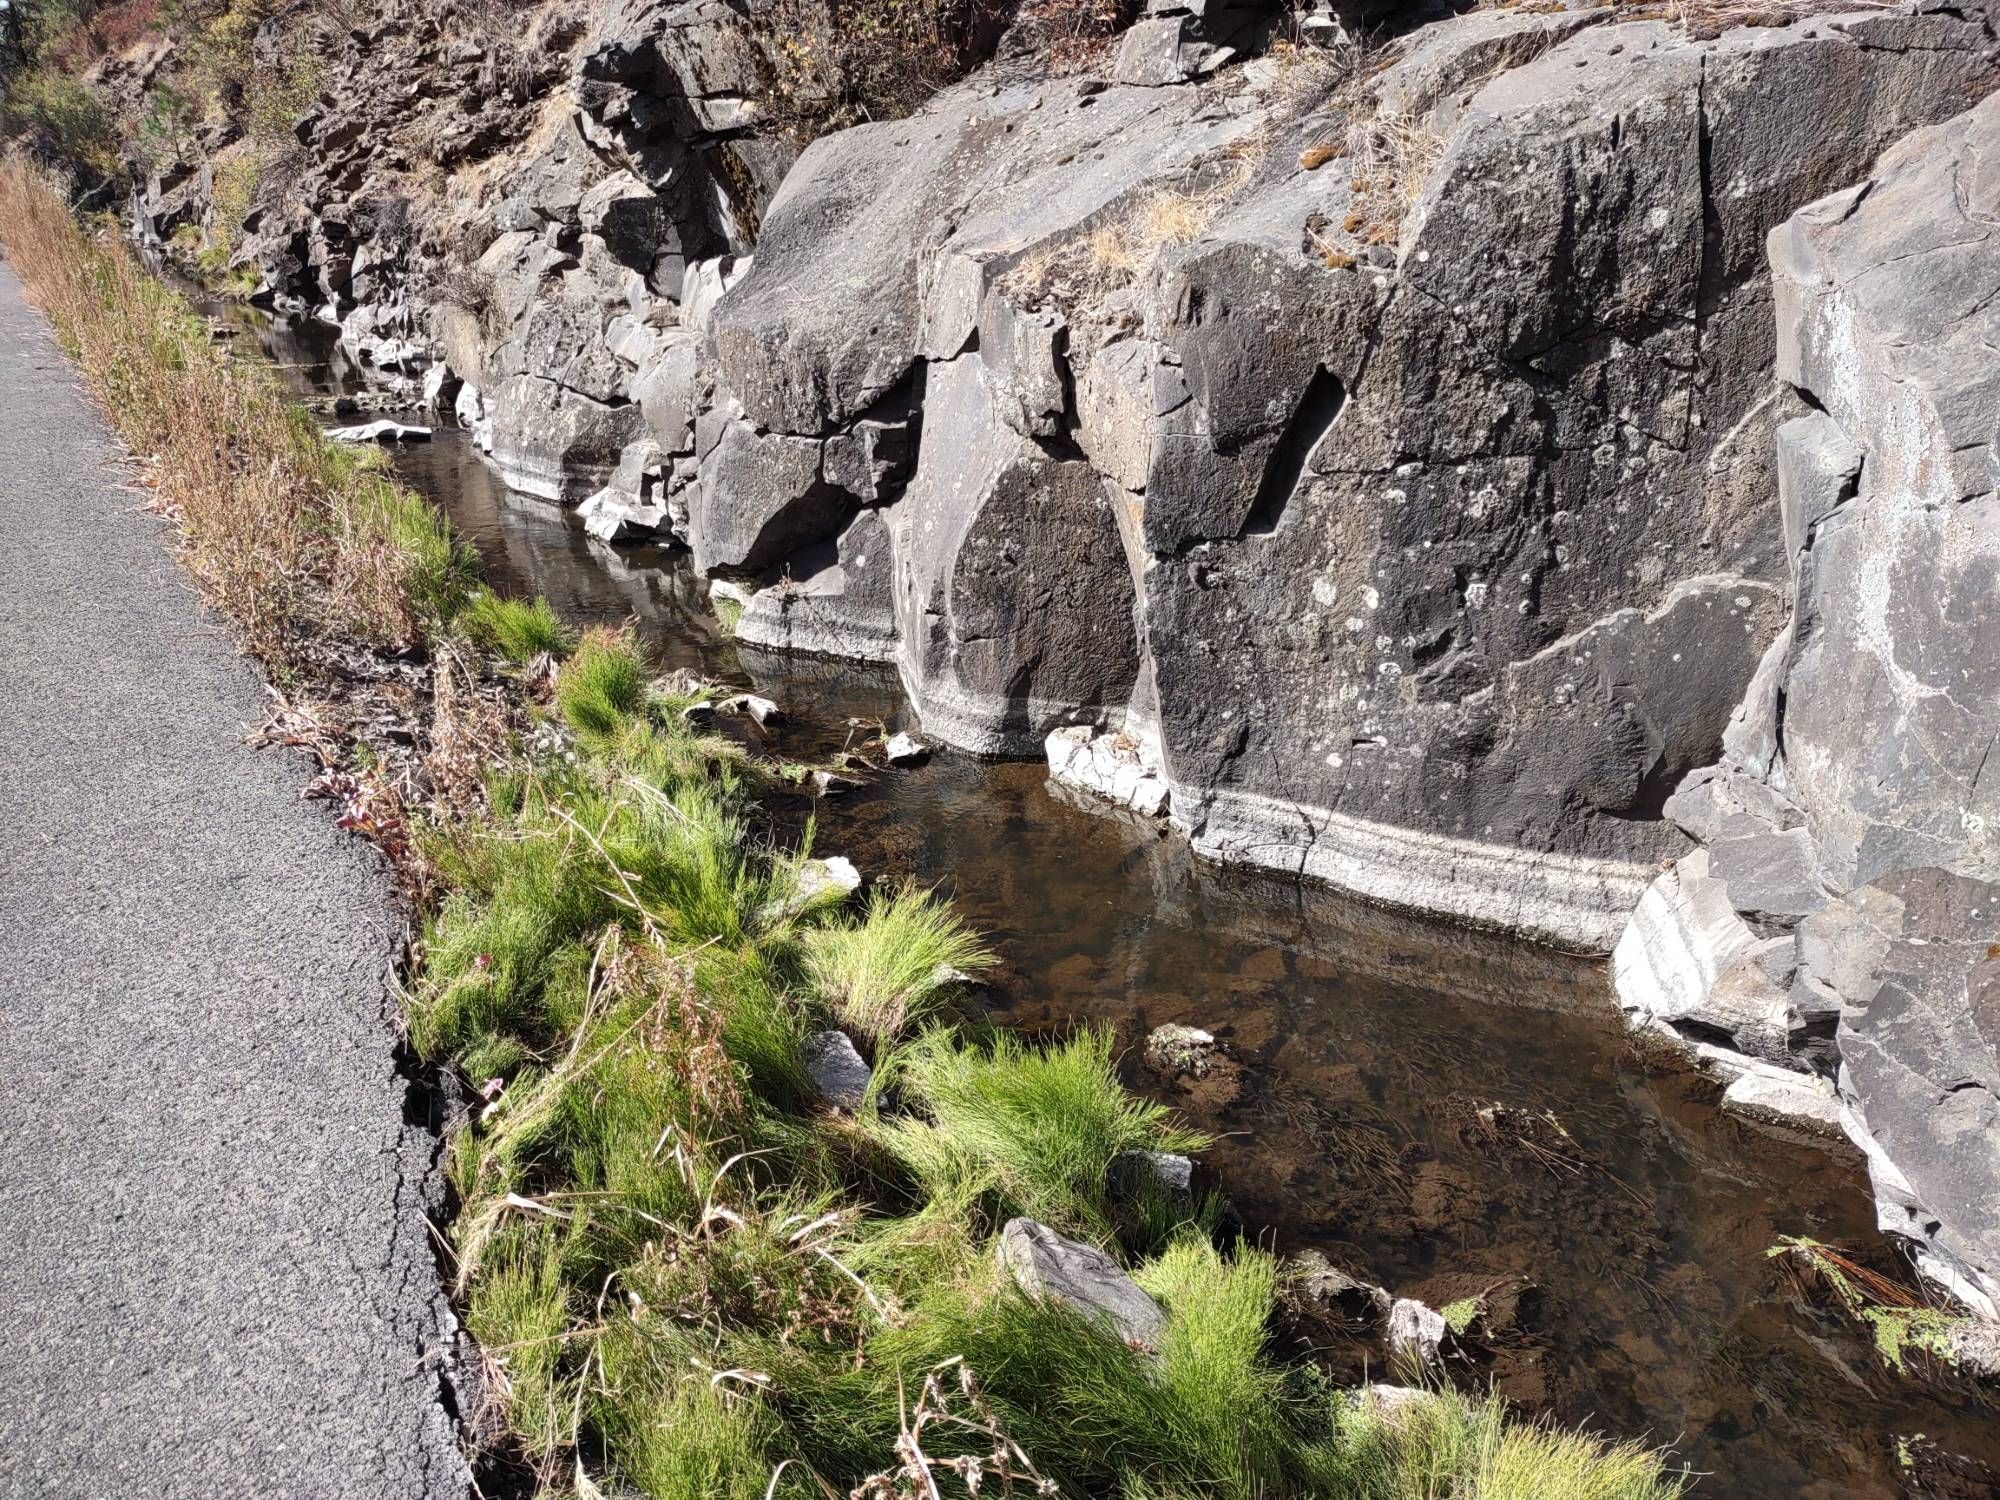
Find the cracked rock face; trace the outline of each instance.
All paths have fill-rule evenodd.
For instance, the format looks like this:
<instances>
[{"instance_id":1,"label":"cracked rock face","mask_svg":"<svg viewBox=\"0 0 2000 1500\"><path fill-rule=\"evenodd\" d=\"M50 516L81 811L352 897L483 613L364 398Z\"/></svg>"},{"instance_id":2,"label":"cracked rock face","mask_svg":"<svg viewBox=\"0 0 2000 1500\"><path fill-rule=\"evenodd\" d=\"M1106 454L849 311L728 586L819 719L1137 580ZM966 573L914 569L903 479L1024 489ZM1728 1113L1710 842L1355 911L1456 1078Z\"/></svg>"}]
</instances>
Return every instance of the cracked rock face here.
<instances>
[{"instance_id":1,"label":"cracked rock face","mask_svg":"<svg viewBox=\"0 0 2000 1500\"><path fill-rule=\"evenodd\" d=\"M1688 780L1665 810L1701 847L1649 890L1619 948L1618 985L1628 1010L1698 1041L1726 1029L1746 993L1761 993L1772 1020L1782 990L1784 1047L1734 1046L1838 1082L1841 1126L1867 1157L1883 1227L1915 1241L1924 1271L1990 1317L2000 1311L2000 990L1993 958L2000 935L2000 866L1992 840L2000 793L1987 770L2000 729L2000 506L1994 432L2000 407L2000 102L1903 139L1855 183L1801 209L1768 236L1776 288L1777 370L1810 409L1776 428L1776 480L1792 595L1789 620L1770 645L1728 729L1721 764ZM1756 958L1769 988L1746 991L1726 979Z\"/></svg>"},{"instance_id":2,"label":"cracked rock face","mask_svg":"<svg viewBox=\"0 0 2000 1500\"><path fill-rule=\"evenodd\" d=\"M1931 868L1899 871L1858 888L1807 921L1801 937L1805 974L1841 1001L1839 1089L1846 1108L1842 1123L1868 1159L1882 1229L1915 1241L1926 1272L1991 1317L2000 1316L2000 964L1994 939L2000 932L2000 873L1978 876Z\"/></svg>"},{"instance_id":3,"label":"cracked rock face","mask_svg":"<svg viewBox=\"0 0 2000 1500\"><path fill-rule=\"evenodd\" d=\"M740 494L753 462L704 463L692 542L718 566L771 579L789 542L794 585L851 515L880 508L894 550L896 661L934 732L975 749L1030 750L1065 722L1126 731L1156 754L1176 818L1210 856L1315 874L1364 893L1585 946L1608 948L1659 860L1687 847L1661 808L1686 774L1711 763L1787 612L1788 560L1773 482L1772 426L1805 407L1770 378L1767 230L1805 202L1855 179L1890 140L1960 106L1992 43L1983 22L1950 14L1869 13L1689 40L1665 26L1584 12L1559 18L1476 15L1423 28L1373 87L1413 122L1401 167L1414 201L1383 245L1363 192L1356 148L1314 169L1316 143L1343 140L1353 101L1309 97L1271 61L1158 88L972 82L906 121L848 131L810 147L772 201L752 269L712 315L717 394L741 408L746 449L840 441L885 394L910 393L915 477L867 496L792 483ZM756 555L727 540L763 514Z\"/></svg>"},{"instance_id":4,"label":"cracked rock face","mask_svg":"<svg viewBox=\"0 0 2000 1500\"><path fill-rule=\"evenodd\" d=\"M1956 305L1907 279L1969 256L1965 215L1906 213L1874 270L1831 219L1799 228L1776 266L1787 335L1772 381L1770 229L1861 177L1890 142L1962 108L1995 66L1986 15L1923 1L1706 36L1592 7L1541 15L1481 10L1411 28L1364 81L1341 81L1305 55L1269 53L1269 6L1152 4L1097 77L1043 77L1012 53L911 116L829 134L799 154L764 110L782 30L762 0L635 0L537 11L528 35L473 46L470 0L376 0L366 23L329 36L326 96L299 127L310 168L256 204L241 243L278 300L338 322L355 351L455 406L512 485L566 505L589 501L602 532L685 540L701 568L748 596L741 628L757 644L894 661L934 734L974 749L1034 755L1057 729L1123 736L1140 749L1172 818L1207 856L1314 875L1371 897L1606 950L1661 862L1690 847L1665 804L1689 773L1727 758L1762 781L1785 760L1791 812L1713 859L1762 940L1853 882L1958 848L1957 805L1924 792L1926 749L1963 744L1990 682L1912 693L1953 668L1886 647L1949 632L1985 565L1953 540L1978 467L1977 413L1940 410L1942 457L1920 442L1894 461L1927 468L1923 544L1888 537L1905 520L1864 504L1882 463L1849 407L1892 379L1886 333L1854 357L1822 280L1897 285L1912 346L1940 350L1916 385L1957 383L1971 351L1933 337ZM189 219L214 175L173 165L138 210L157 232ZM1743 974L1737 1028L1776 1048L1768 974ZM451 186L443 213L408 191L417 139ZM1880 606L1848 617L1791 605L1856 592ZM1783 1048L1830 1043L1825 1016L1784 1030ZM1919 587L1932 556L1951 558L1952 588ZM1894 730L1870 751L1851 729L1879 717ZM1977 775L1953 747L1938 786Z\"/></svg>"}]
</instances>

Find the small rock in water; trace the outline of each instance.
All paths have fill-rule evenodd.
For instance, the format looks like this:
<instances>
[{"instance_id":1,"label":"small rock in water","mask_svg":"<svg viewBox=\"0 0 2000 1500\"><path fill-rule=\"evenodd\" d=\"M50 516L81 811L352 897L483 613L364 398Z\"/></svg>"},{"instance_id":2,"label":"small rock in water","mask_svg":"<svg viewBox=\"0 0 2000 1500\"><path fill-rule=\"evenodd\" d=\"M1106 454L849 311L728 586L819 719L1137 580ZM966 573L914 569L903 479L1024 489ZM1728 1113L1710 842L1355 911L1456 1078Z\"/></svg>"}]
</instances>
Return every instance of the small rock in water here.
<instances>
[{"instance_id":1,"label":"small rock in water","mask_svg":"<svg viewBox=\"0 0 2000 1500\"><path fill-rule=\"evenodd\" d=\"M588 535L611 543L654 540L671 525L665 507L644 505L609 487L595 493L579 506L578 513Z\"/></svg>"},{"instance_id":2,"label":"small rock in water","mask_svg":"<svg viewBox=\"0 0 2000 1500\"><path fill-rule=\"evenodd\" d=\"M385 419L350 427L330 429L325 434L330 440L357 444L370 443L393 444L427 442L432 438L432 429Z\"/></svg>"},{"instance_id":3,"label":"small rock in water","mask_svg":"<svg viewBox=\"0 0 2000 1500\"><path fill-rule=\"evenodd\" d=\"M811 782L816 796L823 797L838 795L861 784L855 779L822 769L811 772Z\"/></svg>"},{"instance_id":4,"label":"small rock in water","mask_svg":"<svg viewBox=\"0 0 2000 1500\"><path fill-rule=\"evenodd\" d=\"M1145 1054L1147 1062L1157 1070L1175 1076L1204 1078L1218 1061L1220 1049L1215 1037L1205 1030L1176 1023L1168 1023L1154 1029L1148 1037Z\"/></svg>"},{"instance_id":5,"label":"small rock in water","mask_svg":"<svg viewBox=\"0 0 2000 1500\"><path fill-rule=\"evenodd\" d=\"M1293 1259L1298 1298L1310 1308L1345 1329L1371 1328L1385 1322L1393 1310L1394 1300L1385 1289L1340 1271L1319 1251L1305 1251Z\"/></svg>"},{"instance_id":6,"label":"small rock in water","mask_svg":"<svg viewBox=\"0 0 2000 1500\"><path fill-rule=\"evenodd\" d=\"M1150 1187L1157 1187L1173 1195L1184 1196L1191 1195L1194 1161L1186 1155L1148 1150L1128 1150L1115 1155L1109 1164L1108 1180L1114 1191L1128 1197L1136 1196Z\"/></svg>"},{"instance_id":7,"label":"small rock in water","mask_svg":"<svg viewBox=\"0 0 2000 1500\"><path fill-rule=\"evenodd\" d=\"M718 707L721 712L737 715L747 715L762 728L785 721L785 713L774 701L752 694L740 694L723 701Z\"/></svg>"},{"instance_id":8,"label":"small rock in water","mask_svg":"<svg viewBox=\"0 0 2000 1500\"><path fill-rule=\"evenodd\" d=\"M862 883L860 873L849 859L839 856L808 860L801 870L798 886L798 896L808 903L836 890L844 896L857 891Z\"/></svg>"},{"instance_id":9,"label":"small rock in water","mask_svg":"<svg viewBox=\"0 0 2000 1500\"><path fill-rule=\"evenodd\" d=\"M1390 1311L1386 1336L1391 1353L1426 1367L1438 1358L1448 1330L1442 1314L1414 1298L1396 1299Z\"/></svg>"},{"instance_id":10,"label":"small rock in water","mask_svg":"<svg viewBox=\"0 0 2000 1500\"><path fill-rule=\"evenodd\" d=\"M884 753L887 763L892 766L908 766L920 764L929 759L932 751L927 744L906 733L897 733L886 742Z\"/></svg>"},{"instance_id":11,"label":"small rock in water","mask_svg":"<svg viewBox=\"0 0 2000 1500\"><path fill-rule=\"evenodd\" d=\"M873 1073L847 1034L837 1029L827 1029L812 1033L805 1040L805 1058L807 1070L820 1094L831 1106L853 1113L859 1111Z\"/></svg>"},{"instance_id":12,"label":"small rock in water","mask_svg":"<svg viewBox=\"0 0 2000 1500\"><path fill-rule=\"evenodd\" d=\"M1026 1294L1056 1298L1104 1325L1128 1343L1156 1348L1167 1321L1159 1306L1113 1259L1094 1247L1062 1237L1041 1223L1018 1217L1004 1225L997 1252L1002 1265Z\"/></svg>"}]
</instances>

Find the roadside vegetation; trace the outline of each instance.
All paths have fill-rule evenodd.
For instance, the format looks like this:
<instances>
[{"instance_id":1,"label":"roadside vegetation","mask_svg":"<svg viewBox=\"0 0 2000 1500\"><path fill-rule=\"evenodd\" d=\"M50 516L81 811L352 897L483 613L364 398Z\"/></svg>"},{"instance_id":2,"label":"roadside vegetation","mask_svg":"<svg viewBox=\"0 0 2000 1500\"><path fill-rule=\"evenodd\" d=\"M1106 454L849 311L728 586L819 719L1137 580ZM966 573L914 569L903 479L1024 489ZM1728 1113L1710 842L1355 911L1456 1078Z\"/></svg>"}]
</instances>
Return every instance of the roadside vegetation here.
<instances>
[{"instance_id":1,"label":"roadside vegetation","mask_svg":"<svg viewBox=\"0 0 2000 1500\"><path fill-rule=\"evenodd\" d=\"M109 228L78 225L46 181L17 162L0 169L0 242L140 464L203 592L271 670L281 706L268 736L313 750L352 827L375 836L402 873L422 930L406 977L410 1043L466 1101L447 1154L456 1201L444 1267L483 1355L495 1450L549 1496L757 1497L1349 1497L1364 1500L1662 1500L1683 1490L1654 1452L1510 1420L1501 1403L1432 1390L1384 1398L1337 1389L1313 1364L1277 1357L1283 1265L1266 1250L1219 1236L1214 1204L1131 1183L1130 1152L1200 1150L1201 1138L1118 1083L1111 1039L1090 1029L1032 1044L992 1029L969 992L988 955L936 894L888 886L859 903L823 878L806 837L782 840L759 806L774 771L690 713L704 688L660 681L629 634L570 631L543 602L494 598L436 513L394 483L374 457L329 445L264 372L221 351L185 303L142 273ZM1128 1343L1066 1302L1025 1294L994 1254L1003 1224L1021 1214L1110 1253L1165 1312L1155 1344ZM872 1078L853 1108L831 1108L814 1084L811 1049L836 1026L866 1055ZM416 684L414 750L396 751L343 696L354 682Z\"/></svg>"}]
</instances>

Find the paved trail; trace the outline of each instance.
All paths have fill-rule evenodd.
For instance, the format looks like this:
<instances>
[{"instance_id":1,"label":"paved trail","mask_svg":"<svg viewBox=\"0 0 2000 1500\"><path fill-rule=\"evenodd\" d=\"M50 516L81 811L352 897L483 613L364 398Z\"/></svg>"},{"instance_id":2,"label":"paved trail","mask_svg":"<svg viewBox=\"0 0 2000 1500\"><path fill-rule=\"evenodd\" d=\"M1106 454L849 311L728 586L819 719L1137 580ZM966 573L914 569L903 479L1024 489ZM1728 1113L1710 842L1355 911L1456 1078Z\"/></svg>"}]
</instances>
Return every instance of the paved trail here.
<instances>
[{"instance_id":1,"label":"paved trail","mask_svg":"<svg viewBox=\"0 0 2000 1500\"><path fill-rule=\"evenodd\" d=\"M393 933L371 853L298 796L305 772L291 755L241 745L260 704L259 680L198 603L115 467L116 447L6 267L0 265L0 1496L44 1499L463 1496L467 1484L439 1393L441 1304L422 1211L427 1136L404 1125L405 1091L392 1066L387 983Z\"/></svg>"}]
</instances>

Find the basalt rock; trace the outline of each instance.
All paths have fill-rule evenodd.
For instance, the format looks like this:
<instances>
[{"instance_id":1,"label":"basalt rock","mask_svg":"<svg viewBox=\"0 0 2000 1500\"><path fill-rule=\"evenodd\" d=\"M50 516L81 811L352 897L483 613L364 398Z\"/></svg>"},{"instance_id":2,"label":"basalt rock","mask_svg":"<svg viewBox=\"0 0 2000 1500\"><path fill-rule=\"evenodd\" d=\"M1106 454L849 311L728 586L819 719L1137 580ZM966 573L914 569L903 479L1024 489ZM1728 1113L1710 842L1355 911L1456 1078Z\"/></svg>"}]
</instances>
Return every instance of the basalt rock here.
<instances>
[{"instance_id":1,"label":"basalt rock","mask_svg":"<svg viewBox=\"0 0 2000 1500\"><path fill-rule=\"evenodd\" d=\"M2000 377L1991 353L2000 335L2000 102L1990 101L1946 124L1912 133L1855 183L1798 210L1768 237L1776 288L1777 373L1808 409L1775 429L1778 523L1788 564L1789 620L1769 646L1729 727L1720 764L1689 779L1665 810L1701 847L1654 883L1618 948L1617 979L1626 1006L1651 1024L1666 1023L1727 1069L1732 1055L1712 1054L1717 1030L1838 1101L1838 1123L1866 1155L1883 1227L1914 1241L1922 1269L1988 1317L2000 1308L2000 996L1991 961L2000 932L2000 853L1992 841L2000 794L1988 769L2000 730L2000 646L1990 625L2000 598L2000 464L1994 448ZM1732 1024L1755 1010L1757 1046ZM1768 1045L1782 1016L1783 1046Z\"/></svg>"},{"instance_id":2,"label":"basalt rock","mask_svg":"<svg viewBox=\"0 0 2000 1500\"><path fill-rule=\"evenodd\" d=\"M781 112L788 31L766 0L637 0L537 8L510 29L474 0L372 0L356 25L312 21L325 75L281 170L249 139L208 135L146 186L134 215L161 239L217 213L215 183L258 169L233 254L273 302L335 324L355 355L450 404L516 487L592 510L601 531L679 537L741 600L748 643L893 661L933 735L978 750L1041 754L1049 738L1134 748L1144 795L1211 858L1296 871L1381 899L1603 951L1659 870L1700 841L1751 946L1718 955L1697 1004L1725 995L1702 1040L1824 1065L1835 1023L1768 947L1840 891L1910 864L1959 862L1987 811L1950 790L1977 778L1983 682L1913 697L1963 665L1886 645L1949 633L1980 585L1978 548L1959 542L1984 491L1972 347L1947 338L1976 223L1911 177L1899 239L1872 262L1848 237L1888 188L1797 218L1776 261L1782 343L1773 380L1771 228L1859 179L1890 142L1966 108L1995 74L1986 11L1922 1L1709 32L1596 7L1443 16L1343 5L1340 16L1402 31L1363 78L1303 49L1271 49L1272 4L1151 0L1091 76L1054 76L1013 38L996 62L907 117L826 134L801 153ZM1908 516L1864 503L1887 464L1866 412L1899 398L1947 428ZM1720 839L1667 803L1693 772L1717 765L1770 791ZM1858 287L1904 322L1849 335ZM1344 21L1323 6L1300 21L1306 36L1339 35ZM1905 381L1898 348L1941 351Z\"/></svg>"},{"instance_id":3,"label":"basalt rock","mask_svg":"<svg viewBox=\"0 0 2000 1500\"><path fill-rule=\"evenodd\" d=\"M1771 431L1810 408L1771 372L1765 232L1803 204L1856 178L1889 141L1961 108L1991 64L1993 38L1981 15L1910 7L1700 36L1603 12L1455 17L1415 31L1361 94L1331 94L1277 59L1209 70L1209 55L1134 39L1132 53L1174 63L1147 86L980 78L906 120L843 132L806 150L769 205L751 269L710 318L717 402L746 437L703 452L690 540L712 568L815 577L852 516L878 508L891 541L896 662L931 731L977 750L1031 751L1063 723L1126 733L1161 770L1175 821L1213 858L1297 870L1367 894L1588 947L1609 948L1658 864L1690 846L1662 809L1676 784L1718 759L1788 613L1790 570L1774 476L1797 457ZM881 400L908 401L916 465L863 496L819 473L750 483L801 441L831 452ZM1740 850L1773 920L1795 918L1823 884L1795 838ZM869 654L881 654L879 594L823 589L811 638L834 640L841 599L854 598Z\"/></svg>"}]
</instances>

